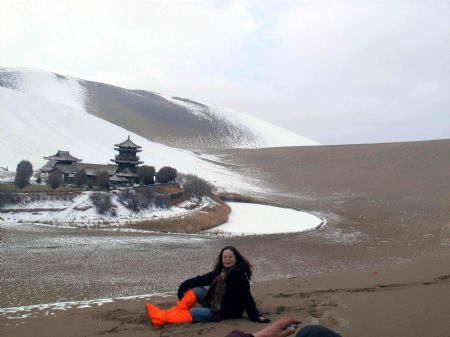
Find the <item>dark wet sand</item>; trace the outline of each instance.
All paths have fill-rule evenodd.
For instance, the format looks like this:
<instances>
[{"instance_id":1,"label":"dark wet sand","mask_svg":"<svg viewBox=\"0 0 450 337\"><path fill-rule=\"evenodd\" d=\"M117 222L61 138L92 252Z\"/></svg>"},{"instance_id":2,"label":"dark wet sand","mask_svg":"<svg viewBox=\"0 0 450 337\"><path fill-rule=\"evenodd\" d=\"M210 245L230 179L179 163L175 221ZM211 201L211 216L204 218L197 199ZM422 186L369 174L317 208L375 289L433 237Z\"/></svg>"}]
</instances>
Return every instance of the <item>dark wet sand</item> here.
<instances>
[{"instance_id":1,"label":"dark wet sand","mask_svg":"<svg viewBox=\"0 0 450 337\"><path fill-rule=\"evenodd\" d=\"M85 299L173 291L184 278L208 271L220 247L230 243L238 246L255 265L255 280L254 291L261 309L274 318L284 314L296 316L308 323L317 322L333 327L347 336L449 336L450 326L445 316L449 312L450 218L450 140L385 144L224 151L220 153L229 163L243 166L272 190L256 195L284 206L310 211L327 219L327 224L319 230L305 233L246 238L206 238L199 236L164 236L153 234L130 234L75 230L60 230L23 225L18 228L2 227L1 307L54 302L60 298ZM142 309L142 301L128 300L89 309L75 309L49 317L41 316L23 320L1 319L7 336L95 336L99 335L158 336L220 336L235 326L255 331L259 326L246 320L155 329L148 325Z\"/></svg>"}]
</instances>

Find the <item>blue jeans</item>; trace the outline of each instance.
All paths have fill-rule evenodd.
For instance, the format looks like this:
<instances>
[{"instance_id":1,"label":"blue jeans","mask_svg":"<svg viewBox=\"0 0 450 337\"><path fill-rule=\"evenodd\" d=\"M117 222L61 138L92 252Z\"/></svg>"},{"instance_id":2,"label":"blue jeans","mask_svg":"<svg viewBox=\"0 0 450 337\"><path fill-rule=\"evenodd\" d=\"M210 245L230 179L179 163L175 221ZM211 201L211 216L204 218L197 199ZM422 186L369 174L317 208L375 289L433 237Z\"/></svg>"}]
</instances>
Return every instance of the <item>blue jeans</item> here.
<instances>
[{"instance_id":1,"label":"blue jeans","mask_svg":"<svg viewBox=\"0 0 450 337\"><path fill-rule=\"evenodd\" d=\"M207 306L203 302L204 299L208 291L203 287L196 287L192 289L196 297L197 301L202 307L195 307L190 309L190 313L194 322L208 322L219 321L223 319L219 314L215 313Z\"/></svg>"}]
</instances>

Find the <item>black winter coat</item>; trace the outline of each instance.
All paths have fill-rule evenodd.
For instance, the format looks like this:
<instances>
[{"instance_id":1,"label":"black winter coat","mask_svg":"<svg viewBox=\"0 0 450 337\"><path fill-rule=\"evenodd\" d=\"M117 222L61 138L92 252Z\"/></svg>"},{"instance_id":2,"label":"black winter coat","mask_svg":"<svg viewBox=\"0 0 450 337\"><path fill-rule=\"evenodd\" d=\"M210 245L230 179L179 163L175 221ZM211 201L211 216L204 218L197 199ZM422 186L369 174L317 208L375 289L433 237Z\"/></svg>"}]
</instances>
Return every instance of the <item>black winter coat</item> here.
<instances>
[{"instance_id":1,"label":"black winter coat","mask_svg":"<svg viewBox=\"0 0 450 337\"><path fill-rule=\"evenodd\" d=\"M242 317L243 312L246 312L250 320L257 321L260 315L259 311L257 309L250 291L250 286L249 281L244 271L240 268L235 268L228 273L226 282L225 291L221 308L220 315L225 319ZM178 297L181 299L184 293L188 290L197 287L210 286L218 275L215 271L202 275L200 275L182 282L178 290ZM206 296L208 297L209 293Z\"/></svg>"}]
</instances>

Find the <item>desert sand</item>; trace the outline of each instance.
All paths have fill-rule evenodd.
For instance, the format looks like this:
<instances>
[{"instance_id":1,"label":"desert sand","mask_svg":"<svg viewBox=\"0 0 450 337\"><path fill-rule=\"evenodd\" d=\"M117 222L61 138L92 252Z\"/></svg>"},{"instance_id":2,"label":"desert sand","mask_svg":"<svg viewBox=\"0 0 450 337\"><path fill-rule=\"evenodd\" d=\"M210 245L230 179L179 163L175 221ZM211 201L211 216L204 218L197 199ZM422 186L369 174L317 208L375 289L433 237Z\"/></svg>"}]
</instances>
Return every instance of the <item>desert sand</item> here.
<instances>
[{"instance_id":1,"label":"desert sand","mask_svg":"<svg viewBox=\"0 0 450 337\"><path fill-rule=\"evenodd\" d=\"M252 286L254 296L260 309L274 320L287 315L301 320L303 325L310 324L320 324L328 326L345 336L449 336L450 288L450 258L429 259L406 264L340 272L327 273L306 277L295 277L284 280L261 282ZM158 328L151 326L144 312L144 303L151 302L167 308L176 300L175 296L162 298L158 297L146 299L119 301L101 306L85 309L72 309L65 311L43 311L28 319L2 320L2 335L7 336L112 336L223 336L233 329L238 329L249 332L256 332L263 325L244 319L229 320L217 323L205 323L168 325Z\"/></svg>"},{"instance_id":2,"label":"desert sand","mask_svg":"<svg viewBox=\"0 0 450 337\"><path fill-rule=\"evenodd\" d=\"M106 241L125 240L118 234L45 230L36 230L24 224L21 229L2 227L2 292L1 307L54 302L61 298L79 299L174 291L181 280L208 271L217 252L225 244L235 244L255 265L255 276L252 290L259 309L272 319L287 315L300 319L305 324L323 324L346 336L401 336L450 337L450 140L401 143L220 151L219 155L238 172L260 178L267 191L252 195L274 204L310 212L326 219L326 224L317 230L295 234L226 238L180 237L173 243L156 234L149 234L147 242L140 237L134 245L103 245L102 236ZM1 333L6 336L223 336L233 328L253 332L262 327L244 318L216 323L166 326L158 329L150 325L144 311L144 304L149 301L168 308L176 300L173 296L118 301L88 308L75 308L64 311L35 311L31 318L11 318L11 314L1 314ZM93 236L98 238L97 245L90 245L88 239ZM56 237L57 245L50 244L47 237ZM85 245L75 243L74 238L87 241Z\"/></svg>"}]
</instances>

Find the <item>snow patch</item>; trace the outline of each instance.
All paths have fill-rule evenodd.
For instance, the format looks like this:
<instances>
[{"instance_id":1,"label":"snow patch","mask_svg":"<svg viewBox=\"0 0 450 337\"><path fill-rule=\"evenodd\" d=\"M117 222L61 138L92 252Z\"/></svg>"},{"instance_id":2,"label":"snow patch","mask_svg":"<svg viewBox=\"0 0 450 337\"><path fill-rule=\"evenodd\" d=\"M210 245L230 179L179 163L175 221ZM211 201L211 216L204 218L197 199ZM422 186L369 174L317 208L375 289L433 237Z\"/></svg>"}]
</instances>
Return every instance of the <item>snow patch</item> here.
<instances>
[{"instance_id":1,"label":"snow patch","mask_svg":"<svg viewBox=\"0 0 450 337\"><path fill-rule=\"evenodd\" d=\"M40 311L45 315L51 315L52 311L63 310L68 310L74 308L80 309L81 308L89 308L93 306L100 306L106 303L112 303L116 301L123 300L149 299L153 297L166 297L173 296L173 293L155 293L151 294L146 294L113 298L107 298L78 301L66 301L62 300L54 303L44 304L39 304L24 306L0 308L0 315L4 315L7 319L30 318L33 314L28 312Z\"/></svg>"},{"instance_id":2,"label":"snow patch","mask_svg":"<svg viewBox=\"0 0 450 337\"><path fill-rule=\"evenodd\" d=\"M228 204L232 210L227 223L210 230L207 232L226 233L234 235L253 235L300 232L315 229L323 223L322 219L314 215L308 213L285 208L264 205L245 203L230 202Z\"/></svg>"}]
</instances>

